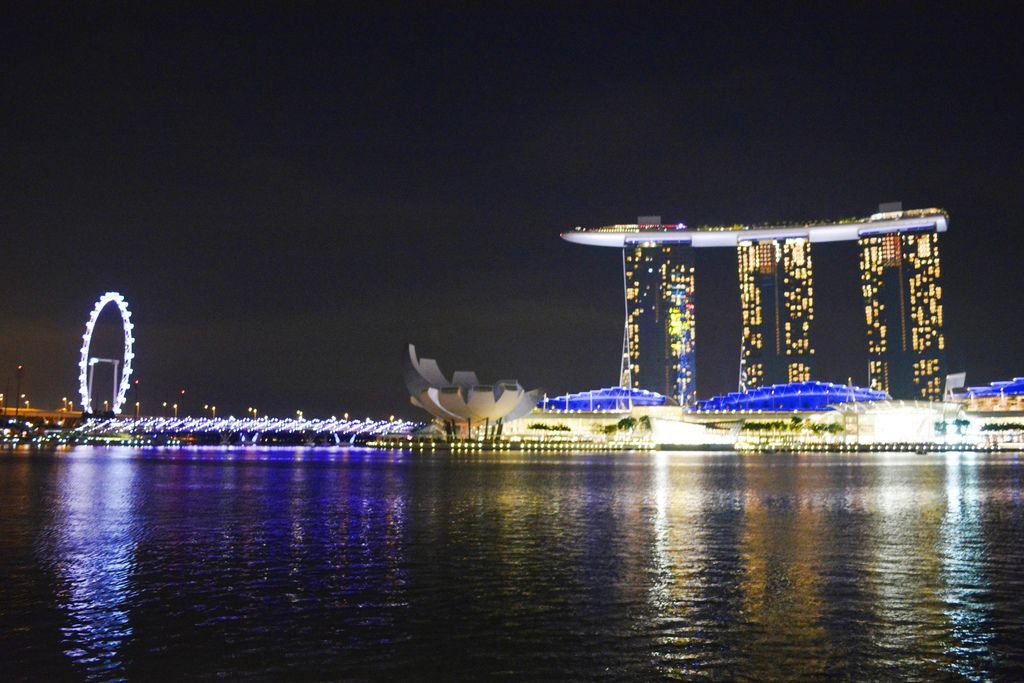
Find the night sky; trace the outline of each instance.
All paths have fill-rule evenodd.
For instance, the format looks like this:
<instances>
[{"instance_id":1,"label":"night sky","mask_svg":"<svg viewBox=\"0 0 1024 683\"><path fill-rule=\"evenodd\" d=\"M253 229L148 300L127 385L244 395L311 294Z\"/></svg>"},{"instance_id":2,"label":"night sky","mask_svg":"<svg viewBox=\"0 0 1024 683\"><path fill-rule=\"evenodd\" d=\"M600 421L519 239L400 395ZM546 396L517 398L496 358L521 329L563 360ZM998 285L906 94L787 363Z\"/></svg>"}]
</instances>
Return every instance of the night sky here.
<instances>
[{"instance_id":1,"label":"night sky","mask_svg":"<svg viewBox=\"0 0 1024 683\"><path fill-rule=\"evenodd\" d=\"M554 394L616 383L623 319L621 253L565 243L557 235L575 226L630 222L644 214L690 225L867 216L887 201L950 211L950 230L941 240L949 370L965 370L972 385L1023 374L1019 229L1024 215L1024 56L1021 9L968 3L958 12L942 13L930 5L772 8L720 5L705 11L562 4L525 11L515 2L462 11L393 5L387 10L318 9L315 5L181 3L174 9L15 2L0 10L3 272L0 308L0 392L24 363L23 389L35 407L58 407L63 396L76 396L79 340L93 301L107 289L123 292L135 313L139 396L147 413L185 387L187 413L215 402L219 414L259 412L424 416L409 405L401 378L401 354L410 340L447 370L476 369L483 380L511 377ZM856 244L815 245L818 379L866 384L867 368ZM703 397L736 388L740 336L735 252L704 250L697 263L698 393ZM93 352L118 352L112 310Z\"/></svg>"}]
</instances>

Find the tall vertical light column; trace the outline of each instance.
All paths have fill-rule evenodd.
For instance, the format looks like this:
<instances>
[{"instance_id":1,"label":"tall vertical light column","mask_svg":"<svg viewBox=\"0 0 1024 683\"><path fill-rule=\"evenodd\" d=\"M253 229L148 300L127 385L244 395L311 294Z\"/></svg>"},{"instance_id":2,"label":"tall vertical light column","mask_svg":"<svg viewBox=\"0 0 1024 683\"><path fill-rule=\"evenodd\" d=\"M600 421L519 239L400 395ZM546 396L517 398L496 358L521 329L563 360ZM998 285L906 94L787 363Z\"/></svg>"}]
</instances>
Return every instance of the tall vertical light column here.
<instances>
[{"instance_id":1,"label":"tall vertical light column","mask_svg":"<svg viewBox=\"0 0 1024 683\"><path fill-rule=\"evenodd\" d=\"M940 265L937 232L933 230L864 236L859 239L861 277L867 327L870 387L887 391L896 399L940 400L942 396L944 356L943 314Z\"/></svg>"},{"instance_id":2,"label":"tall vertical light column","mask_svg":"<svg viewBox=\"0 0 1024 683\"><path fill-rule=\"evenodd\" d=\"M696 397L694 282L694 260L692 247L687 244L668 244L648 242L637 239L624 242L623 256L626 308L626 339L628 350L629 380L634 388L652 390L670 397L681 405L693 403Z\"/></svg>"},{"instance_id":3,"label":"tall vertical light column","mask_svg":"<svg viewBox=\"0 0 1024 683\"><path fill-rule=\"evenodd\" d=\"M812 264L809 239L803 238L790 238L785 240L739 241L737 246L742 325L741 384L748 389L774 384L811 380L814 350L811 344L811 327L814 316Z\"/></svg>"}]
</instances>

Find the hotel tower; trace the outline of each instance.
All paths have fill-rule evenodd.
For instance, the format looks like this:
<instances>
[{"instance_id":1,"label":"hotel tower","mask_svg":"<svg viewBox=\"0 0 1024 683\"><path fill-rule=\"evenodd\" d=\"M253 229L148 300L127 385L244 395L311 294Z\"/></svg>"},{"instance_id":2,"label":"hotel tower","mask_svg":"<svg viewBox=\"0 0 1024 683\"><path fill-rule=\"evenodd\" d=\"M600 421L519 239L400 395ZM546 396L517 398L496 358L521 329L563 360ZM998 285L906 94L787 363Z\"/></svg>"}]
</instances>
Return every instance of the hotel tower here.
<instances>
[{"instance_id":1,"label":"hotel tower","mask_svg":"<svg viewBox=\"0 0 1024 683\"><path fill-rule=\"evenodd\" d=\"M621 385L636 388L647 388L670 397L682 406L695 401L694 253L691 246L684 244L666 244L641 240L626 240L623 247L623 259L626 317L622 366L620 371Z\"/></svg>"},{"instance_id":2,"label":"hotel tower","mask_svg":"<svg viewBox=\"0 0 1024 683\"><path fill-rule=\"evenodd\" d=\"M748 389L769 385L811 380L812 376L812 361L814 350L811 344L811 326L814 316L812 270L810 244L807 238L798 237L779 240L740 240L737 246L742 329L741 366L741 388Z\"/></svg>"},{"instance_id":3,"label":"hotel tower","mask_svg":"<svg viewBox=\"0 0 1024 683\"><path fill-rule=\"evenodd\" d=\"M895 398L941 400L943 391L944 349L942 290L939 279L941 274L937 230L927 229L919 231L862 236L859 240L861 279L867 327L870 387L886 391Z\"/></svg>"}]
</instances>

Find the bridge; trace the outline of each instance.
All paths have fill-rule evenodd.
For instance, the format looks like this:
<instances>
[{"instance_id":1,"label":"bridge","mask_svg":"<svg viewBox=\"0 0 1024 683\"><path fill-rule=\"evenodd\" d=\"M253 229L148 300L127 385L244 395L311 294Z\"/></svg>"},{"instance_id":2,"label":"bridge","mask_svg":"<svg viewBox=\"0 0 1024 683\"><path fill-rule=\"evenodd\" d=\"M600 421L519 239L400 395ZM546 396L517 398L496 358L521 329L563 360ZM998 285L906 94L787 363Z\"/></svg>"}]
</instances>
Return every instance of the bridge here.
<instances>
[{"instance_id":1,"label":"bridge","mask_svg":"<svg viewBox=\"0 0 1024 683\"><path fill-rule=\"evenodd\" d=\"M69 426L81 421L83 417L82 413L66 409L55 409L51 410L21 407L17 409L13 407L7 407L5 411L0 407L0 420L6 422L10 420L17 420L24 423L29 423L46 426Z\"/></svg>"},{"instance_id":2,"label":"bridge","mask_svg":"<svg viewBox=\"0 0 1024 683\"><path fill-rule=\"evenodd\" d=\"M166 418L162 417L87 419L84 423L67 434L67 441L80 443L113 442L212 445L256 444L271 445L340 445L360 443L383 437L410 436L421 424L405 420L341 419L272 418L196 417Z\"/></svg>"},{"instance_id":3,"label":"bridge","mask_svg":"<svg viewBox=\"0 0 1024 683\"><path fill-rule=\"evenodd\" d=\"M338 445L370 442L382 438L394 439L409 436L423 424L400 419L376 420L369 418L361 419L307 419L300 413L294 418L281 418L248 416L244 418L226 417L205 417L177 416L177 404L174 417L127 417L120 415L129 389L134 353L133 325L126 300L119 292L110 291L103 294L96 303L86 324L78 369L82 412L74 413L67 409L52 411L5 406L6 418L17 417L0 428L0 443L69 444L107 443L169 445ZM91 355L92 336L100 314L109 305L115 306L120 314L124 343L122 358L101 358ZM93 407L93 370L98 363L109 363L114 366L111 400L103 403L111 409L105 417L95 417Z\"/></svg>"}]
</instances>

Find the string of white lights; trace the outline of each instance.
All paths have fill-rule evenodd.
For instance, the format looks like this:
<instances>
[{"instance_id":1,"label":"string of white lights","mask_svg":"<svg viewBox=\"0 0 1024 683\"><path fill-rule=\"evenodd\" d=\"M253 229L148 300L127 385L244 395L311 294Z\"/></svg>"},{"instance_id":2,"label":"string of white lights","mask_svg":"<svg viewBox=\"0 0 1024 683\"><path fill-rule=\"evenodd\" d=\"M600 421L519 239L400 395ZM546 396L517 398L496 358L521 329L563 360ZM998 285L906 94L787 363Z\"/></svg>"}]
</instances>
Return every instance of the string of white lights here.
<instances>
[{"instance_id":1,"label":"string of white lights","mask_svg":"<svg viewBox=\"0 0 1024 683\"><path fill-rule=\"evenodd\" d=\"M123 362L119 384L112 408L114 415L120 414L129 388L132 368L134 338L132 332L134 326L131 320L131 313L124 297L117 292L106 292L97 301L86 324L79 366L79 390L83 411L88 414L93 412L89 381L89 367L98 359L91 359L89 354L93 332L100 313L108 304L113 303L118 307L122 321L124 337Z\"/></svg>"}]
</instances>

